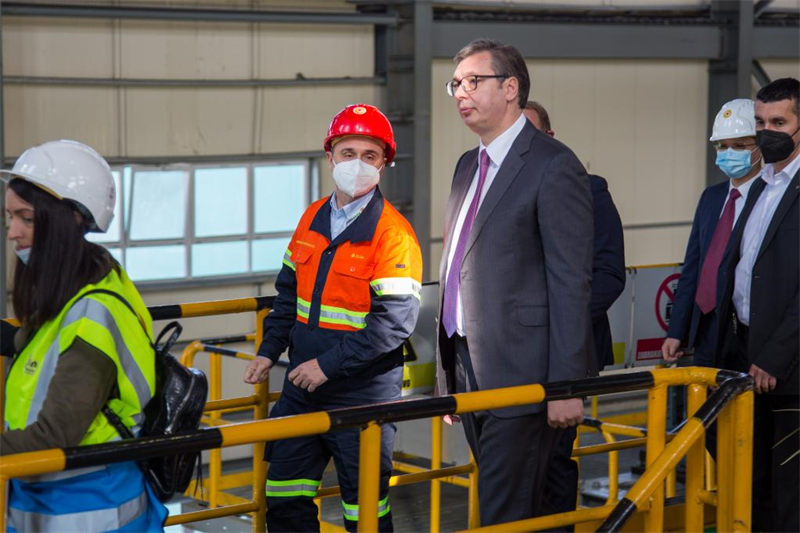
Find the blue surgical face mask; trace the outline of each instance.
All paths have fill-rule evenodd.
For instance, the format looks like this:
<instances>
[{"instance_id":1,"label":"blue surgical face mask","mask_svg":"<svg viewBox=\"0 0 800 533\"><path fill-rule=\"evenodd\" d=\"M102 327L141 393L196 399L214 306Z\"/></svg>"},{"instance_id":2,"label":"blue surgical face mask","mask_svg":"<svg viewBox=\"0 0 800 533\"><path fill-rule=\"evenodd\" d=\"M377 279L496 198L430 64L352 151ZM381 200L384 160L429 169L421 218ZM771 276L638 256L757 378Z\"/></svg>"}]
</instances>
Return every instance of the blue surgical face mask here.
<instances>
[{"instance_id":1,"label":"blue surgical face mask","mask_svg":"<svg viewBox=\"0 0 800 533\"><path fill-rule=\"evenodd\" d=\"M32 247L25 247L27 248L17 249L15 247L14 251L15 253L22 262L22 263L27 265L29 260Z\"/></svg>"},{"instance_id":2,"label":"blue surgical face mask","mask_svg":"<svg viewBox=\"0 0 800 533\"><path fill-rule=\"evenodd\" d=\"M737 179L746 175L752 169L751 158L751 151L747 150L735 150L729 147L729 149L717 152L716 159L716 164L730 179Z\"/></svg>"}]
</instances>

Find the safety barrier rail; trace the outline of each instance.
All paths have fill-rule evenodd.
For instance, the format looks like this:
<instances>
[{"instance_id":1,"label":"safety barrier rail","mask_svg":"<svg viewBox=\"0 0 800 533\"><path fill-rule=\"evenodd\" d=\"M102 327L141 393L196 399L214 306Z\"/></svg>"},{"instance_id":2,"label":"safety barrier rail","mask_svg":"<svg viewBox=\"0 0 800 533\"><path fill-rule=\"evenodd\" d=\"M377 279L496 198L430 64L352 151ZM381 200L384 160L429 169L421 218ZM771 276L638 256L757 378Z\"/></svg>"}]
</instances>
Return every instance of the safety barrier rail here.
<instances>
[{"instance_id":1,"label":"safety barrier rail","mask_svg":"<svg viewBox=\"0 0 800 533\"><path fill-rule=\"evenodd\" d=\"M391 476L389 486L398 486L431 481L430 516L430 533L438 533L440 520L441 483L448 483L468 489L470 524L478 525L477 502L477 467L472 459L468 464L442 467L441 463L442 449L442 421L438 418L433 418L431 432L431 467L426 468L396 460L393 461L393 469L404 474ZM210 358L209 375L209 397L204 412L203 423L210 426L219 426L229 422L219 416L225 413L248 410L255 410L256 406L264 406L278 399L280 393L255 394L246 397L221 399L221 357L252 360L255 355L207 344L214 341L235 342L252 339L247 335L191 342L187 345L181 355L181 363L187 366L194 366L195 356L201 352L208 353ZM223 491L229 488L240 487L255 481L249 472L222 475L222 455L220 449L211 449L209 457L209 475L204 480L203 493L210 508L218 508L219 504L236 505L252 502ZM315 500L319 506L321 499L340 495L340 486L321 487ZM186 494L193 494L198 487L194 481L187 489Z\"/></svg>"},{"instance_id":2,"label":"safety barrier rail","mask_svg":"<svg viewBox=\"0 0 800 533\"><path fill-rule=\"evenodd\" d=\"M647 470L619 503L483 528L478 531L521 531L603 520L601 531L618 531L636 511L644 511L644 531L662 531L664 516L664 480L683 456L687 456L687 467L685 529L693 532L703 528L703 508L702 483L705 429L718 417L718 448L719 486L716 492L718 530L749 531L752 464L752 380L749 376L728 371L691 367L678 369L662 369L566 382L528 385L421 399L414 399L235 424L201 430L169 438L153 437L97 445L48 450L0 457L0 487L5 491L5 480L9 478L206 449L234 446L318 434L346 428L361 428L359 486L359 531L377 531L380 448L380 424L515 406L554 400L634 390L648 390L646 453ZM666 445L666 387L688 384L690 418L670 442ZM239 512L257 511L257 505L241 505ZM719 386L707 401L707 386ZM5 529L4 516L0 520L0 530ZM0 501L5 501L5 494L0 494Z\"/></svg>"}]
</instances>

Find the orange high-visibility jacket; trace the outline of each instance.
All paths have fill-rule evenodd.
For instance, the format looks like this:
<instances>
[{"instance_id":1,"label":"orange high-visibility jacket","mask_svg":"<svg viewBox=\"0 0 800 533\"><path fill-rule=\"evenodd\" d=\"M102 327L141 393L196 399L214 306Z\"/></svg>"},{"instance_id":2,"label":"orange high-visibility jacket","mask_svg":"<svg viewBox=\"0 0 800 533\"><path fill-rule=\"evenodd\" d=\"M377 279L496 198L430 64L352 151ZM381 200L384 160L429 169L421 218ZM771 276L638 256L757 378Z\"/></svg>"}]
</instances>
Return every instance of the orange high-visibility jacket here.
<instances>
[{"instance_id":1,"label":"orange high-visibility jacket","mask_svg":"<svg viewBox=\"0 0 800 533\"><path fill-rule=\"evenodd\" d=\"M288 246L276 284L278 293L272 311L264 321L264 339L257 354L276 360L289 345L290 368L316 357L328 380L355 376L366 377L375 376L402 365L402 343L413 332L419 311L422 268L421 252L412 226L376 189L372 198L358 217L334 241L330 239L331 198L327 197L313 203L303 215Z\"/></svg>"}]
</instances>

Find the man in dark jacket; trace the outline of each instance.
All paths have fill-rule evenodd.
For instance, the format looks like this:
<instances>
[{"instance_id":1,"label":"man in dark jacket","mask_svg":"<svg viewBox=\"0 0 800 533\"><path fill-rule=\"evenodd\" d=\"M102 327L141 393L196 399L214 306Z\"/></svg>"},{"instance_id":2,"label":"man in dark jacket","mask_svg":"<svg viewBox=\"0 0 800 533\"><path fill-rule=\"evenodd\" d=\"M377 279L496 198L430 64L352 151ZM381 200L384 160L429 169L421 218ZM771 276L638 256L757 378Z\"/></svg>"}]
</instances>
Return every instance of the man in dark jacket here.
<instances>
[{"instance_id":1,"label":"man in dark jacket","mask_svg":"<svg viewBox=\"0 0 800 533\"><path fill-rule=\"evenodd\" d=\"M800 247L798 243L800 180L800 82L792 77L772 81L757 93L755 105L756 139L765 164L759 179L755 181L741 215L734 229L719 272L721 289L719 341L722 348L717 354L716 366L749 373L754 378L753 499L752 531L800 531L800 493L800 403L798 369L798 356L800 352Z\"/></svg>"}]
</instances>

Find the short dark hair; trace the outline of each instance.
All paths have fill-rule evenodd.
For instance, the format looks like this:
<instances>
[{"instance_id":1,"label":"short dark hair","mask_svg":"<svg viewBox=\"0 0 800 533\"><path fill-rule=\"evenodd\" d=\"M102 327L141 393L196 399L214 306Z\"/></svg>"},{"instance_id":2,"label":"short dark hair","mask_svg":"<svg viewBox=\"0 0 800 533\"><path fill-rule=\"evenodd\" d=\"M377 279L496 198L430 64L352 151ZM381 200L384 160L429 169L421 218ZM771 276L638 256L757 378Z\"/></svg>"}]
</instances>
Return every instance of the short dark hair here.
<instances>
[{"instance_id":1,"label":"short dark hair","mask_svg":"<svg viewBox=\"0 0 800 533\"><path fill-rule=\"evenodd\" d=\"M27 265L18 259L15 269L12 302L16 317L26 326L37 328L58 315L66 303L85 285L98 282L107 275L112 267L119 271L119 265L104 248L84 239L92 222L82 216L76 217L76 213L80 213L73 202L57 198L25 180L16 178L10 181L9 188L34 208L34 238L30 256Z\"/></svg>"},{"instance_id":2,"label":"short dark hair","mask_svg":"<svg viewBox=\"0 0 800 533\"><path fill-rule=\"evenodd\" d=\"M474 40L461 49L454 57L454 61L457 65L466 58L475 54L486 51L490 53L492 58L492 66L496 74L514 77L518 80L519 85L518 104L520 109L524 109L530 90L530 81L528 69L520 52L514 47L493 39L480 38Z\"/></svg>"},{"instance_id":3,"label":"short dark hair","mask_svg":"<svg viewBox=\"0 0 800 533\"><path fill-rule=\"evenodd\" d=\"M548 113L544 107L540 103L536 101L527 101L524 109L529 109L535 111L539 118L541 125L544 130L552 130L550 121Z\"/></svg>"},{"instance_id":4,"label":"short dark hair","mask_svg":"<svg viewBox=\"0 0 800 533\"><path fill-rule=\"evenodd\" d=\"M800 118L800 80L789 77L775 80L760 89L756 96L757 100L766 103L775 102L783 100L793 100L793 111Z\"/></svg>"}]
</instances>

